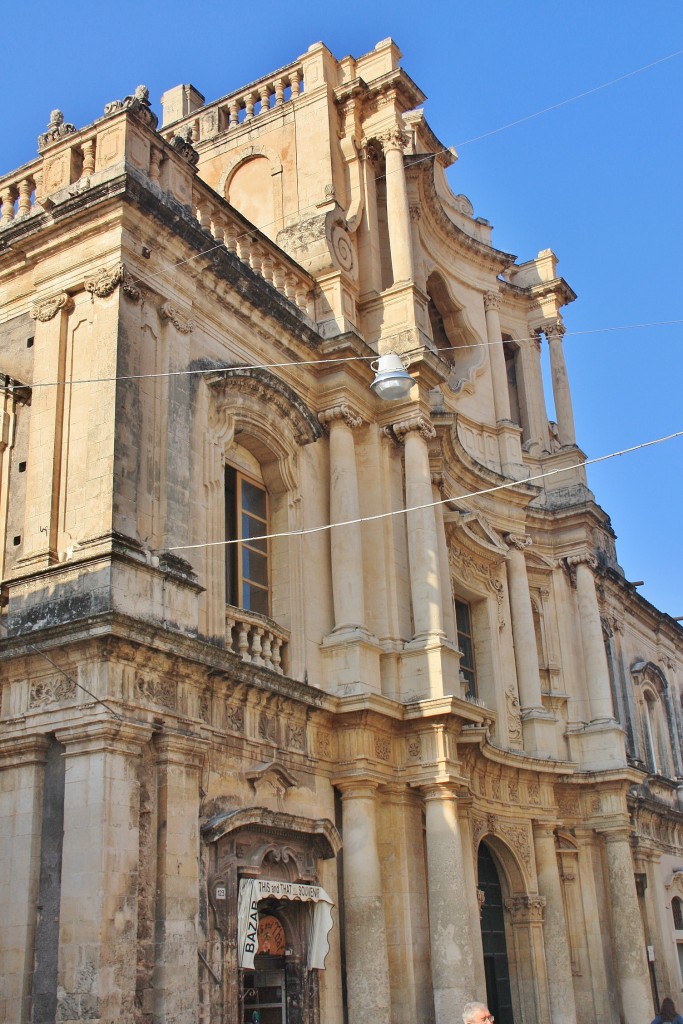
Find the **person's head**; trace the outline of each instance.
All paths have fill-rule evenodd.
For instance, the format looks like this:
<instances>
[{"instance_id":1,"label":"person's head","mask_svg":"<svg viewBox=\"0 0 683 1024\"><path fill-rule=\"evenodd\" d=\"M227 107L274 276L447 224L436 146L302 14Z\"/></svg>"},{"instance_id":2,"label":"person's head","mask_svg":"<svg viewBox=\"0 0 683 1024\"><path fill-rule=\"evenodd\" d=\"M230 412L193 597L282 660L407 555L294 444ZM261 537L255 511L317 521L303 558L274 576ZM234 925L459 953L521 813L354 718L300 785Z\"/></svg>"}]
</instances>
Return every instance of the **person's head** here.
<instances>
[{"instance_id":1,"label":"person's head","mask_svg":"<svg viewBox=\"0 0 683 1024\"><path fill-rule=\"evenodd\" d=\"M463 1024L493 1024L494 1018L490 1013L486 1004L479 1002L469 1002L464 1006L462 1016Z\"/></svg>"},{"instance_id":2,"label":"person's head","mask_svg":"<svg viewBox=\"0 0 683 1024\"><path fill-rule=\"evenodd\" d=\"M673 1001L670 997L665 997L662 1001L660 1011L660 1015L663 1021L672 1022L675 1018L677 1014Z\"/></svg>"}]
</instances>

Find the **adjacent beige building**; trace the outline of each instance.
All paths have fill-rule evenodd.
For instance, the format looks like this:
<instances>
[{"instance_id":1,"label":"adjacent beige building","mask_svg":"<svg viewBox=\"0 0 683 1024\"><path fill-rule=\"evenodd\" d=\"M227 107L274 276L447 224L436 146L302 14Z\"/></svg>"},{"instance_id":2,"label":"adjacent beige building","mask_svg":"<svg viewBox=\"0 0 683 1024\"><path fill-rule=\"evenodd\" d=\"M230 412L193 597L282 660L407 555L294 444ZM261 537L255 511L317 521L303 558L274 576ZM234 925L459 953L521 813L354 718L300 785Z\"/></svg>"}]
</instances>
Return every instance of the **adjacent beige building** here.
<instances>
[{"instance_id":1,"label":"adjacent beige building","mask_svg":"<svg viewBox=\"0 0 683 1024\"><path fill-rule=\"evenodd\" d=\"M0 179L0 496L2 605L0 755L1 1019L11 1024L78 1022L169 1024L455 1024L465 1000L486 998L499 1024L644 1024L664 994L681 1000L683 945L683 814L680 809L682 627L639 596L618 565L610 521L587 487L564 362L562 308L575 297L549 248L524 263L493 247L490 224L449 188L445 172L457 157L434 136L420 107L425 99L389 38L361 57L338 60L320 43L290 65L214 102L186 84L165 93L160 125L143 86L79 130L54 111L33 161ZM403 397L386 400L372 388L378 358L394 354L413 380ZM557 423L548 421L539 354L548 345Z\"/></svg>"}]
</instances>

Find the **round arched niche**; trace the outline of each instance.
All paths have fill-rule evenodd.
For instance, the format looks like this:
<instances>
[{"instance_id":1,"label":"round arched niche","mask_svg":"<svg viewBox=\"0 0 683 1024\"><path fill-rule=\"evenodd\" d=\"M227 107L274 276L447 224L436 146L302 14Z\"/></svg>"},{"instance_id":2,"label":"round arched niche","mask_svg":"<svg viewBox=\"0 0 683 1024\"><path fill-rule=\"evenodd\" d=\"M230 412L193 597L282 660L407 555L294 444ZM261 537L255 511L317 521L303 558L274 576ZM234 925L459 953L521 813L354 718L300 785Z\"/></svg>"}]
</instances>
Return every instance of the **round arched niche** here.
<instances>
[{"instance_id":1,"label":"round arched niche","mask_svg":"<svg viewBox=\"0 0 683 1024\"><path fill-rule=\"evenodd\" d=\"M437 352L442 353L445 360L452 364L453 372L449 381L449 387L454 391L464 390L470 394L473 390L475 376L483 369L485 362L485 346L469 322L464 306L457 302L441 274L436 270L432 270L427 280L426 287L428 298L428 312L434 345Z\"/></svg>"}]
</instances>

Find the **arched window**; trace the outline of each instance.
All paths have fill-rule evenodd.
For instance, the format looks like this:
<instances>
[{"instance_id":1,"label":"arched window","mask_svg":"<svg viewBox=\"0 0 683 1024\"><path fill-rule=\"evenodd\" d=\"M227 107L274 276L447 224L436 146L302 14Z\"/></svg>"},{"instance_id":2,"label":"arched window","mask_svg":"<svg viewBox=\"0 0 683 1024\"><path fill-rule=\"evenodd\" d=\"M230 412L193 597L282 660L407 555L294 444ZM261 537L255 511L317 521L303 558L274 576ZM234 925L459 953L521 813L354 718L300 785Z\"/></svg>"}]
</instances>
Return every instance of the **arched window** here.
<instances>
[{"instance_id":1,"label":"arched window","mask_svg":"<svg viewBox=\"0 0 683 1024\"><path fill-rule=\"evenodd\" d=\"M679 897L674 897L671 902L671 909L673 918L674 928L677 930L683 930L683 911L682 902Z\"/></svg>"}]
</instances>

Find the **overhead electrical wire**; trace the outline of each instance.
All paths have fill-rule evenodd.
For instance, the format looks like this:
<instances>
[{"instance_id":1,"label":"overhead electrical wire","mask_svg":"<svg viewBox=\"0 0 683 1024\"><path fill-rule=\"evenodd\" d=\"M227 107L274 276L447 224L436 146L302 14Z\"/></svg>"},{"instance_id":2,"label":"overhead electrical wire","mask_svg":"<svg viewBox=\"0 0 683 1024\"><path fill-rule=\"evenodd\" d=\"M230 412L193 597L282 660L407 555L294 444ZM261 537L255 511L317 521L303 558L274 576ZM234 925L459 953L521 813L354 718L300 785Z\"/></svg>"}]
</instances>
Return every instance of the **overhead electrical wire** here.
<instances>
[{"instance_id":1,"label":"overhead electrical wire","mask_svg":"<svg viewBox=\"0 0 683 1024\"><path fill-rule=\"evenodd\" d=\"M571 466L565 466L535 474L521 480L510 480L501 484L460 495L454 495L431 502L333 523L329 523L297 530L270 533L244 538L232 538L215 541L171 546L166 550L171 551L206 549L267 540L306 536L330 531L334 529L373 522L457 502L463 502L478 497L502 491L595 464L651 447L676 438L683 437L683 429L661 437L603 455L584 460Z\"/></svg>"},{"instance_id":2,"label":"overhead electrical wire","mask_svg":"<svg viewBox=\"0 0 683 1024\"><path fill-rule=\"evenodd\" d=\"M32 389L51 387L123 382L159 378L210 375L236 369L250 371L263 369L268 370L337 364L349 364L357 362L371 362L378 359L378 353L365 356L349 356L267 363L241 364L175 370L92 378L36 382L26 386ZM683 325L683 318L653 322L613 326L575 331L565 331L563 338L657 327ZM500 341L481 341L475 343L428 350L439 356L447 352L455 353L471 349L496 346ZM393 335L387 335L380 340L384 343L402 335L404 332L398 332ZM402 353L407 356L424 351L424 348L415 348ZM527 340L524 338L510 338L513 343Z\"/></svg>"}]
</instances>

